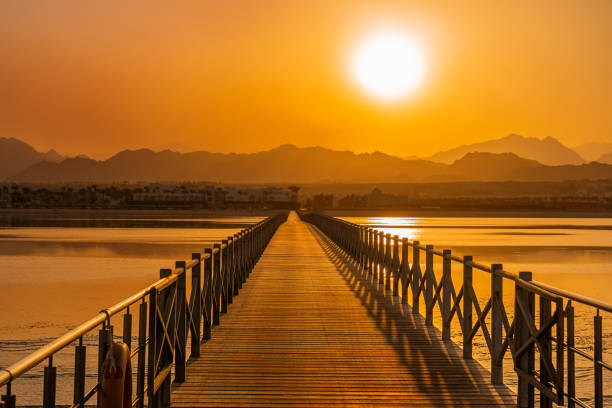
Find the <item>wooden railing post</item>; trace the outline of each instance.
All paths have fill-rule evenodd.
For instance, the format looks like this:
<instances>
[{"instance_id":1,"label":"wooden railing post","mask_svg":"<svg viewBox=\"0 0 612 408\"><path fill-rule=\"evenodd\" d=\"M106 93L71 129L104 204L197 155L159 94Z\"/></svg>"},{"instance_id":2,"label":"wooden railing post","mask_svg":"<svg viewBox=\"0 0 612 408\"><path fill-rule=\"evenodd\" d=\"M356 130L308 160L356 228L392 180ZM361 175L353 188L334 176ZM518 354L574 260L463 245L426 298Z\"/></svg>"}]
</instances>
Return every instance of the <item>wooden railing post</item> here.
<instances>
[{"instance_id":1,"label":"wooden railing post","mask_svg":"<svg viewBox=\"0 0 612 408\"><path fill-rule=\"evenodd\" d=\"M226 239L227 244L227 248L225 257L227 262L226 268L227 286L226 285L227 301L228 305L233 303L234 287L233 264L233 241L231 236Z\"/></svg>"},{"instance_id":2,"label":"wooden railing post","mask_svg":"<svg viewBox=\"0 0 612 408\"><path fill-rule=\"evenodd\" d=\"M568 380L567 391L568 397L567 402L568 408L575 408L574 398L576 397L576 387L575 382L576 378L575 365L575 353L573 349L575 345L574 318L574 309L570 300L566 307L565 313L567 325L567 358Z\"/></svg>"},{"instance_id":3,"label":"wooden railing post","mask_svg":"<svg viewBox=\"0 0 612 408\"><path fill-rule=\"evenodd\" d=\"M427 326L433 326L434 293L435 285L435 280L433 254L434 249L433 245L426 245L426 269L424 273L424 295L426 314L425 318L425 322Z\"/></svg>"},{"instance_id":4,"label":"wooden railing post","mask_svg":"<svg viewBox=\"0 0 612 408\"><path fill-rule=\"evenodd\" d=\"M131 345L132 337L132 316L130 312L129 305L126 310L126 312L123 317L123 343L125 343L128 347L128 349L132 349Z\"/></svg>"},{"instance_id":5,"label":"wooden railing post","mask_svg":"<svg viewBox=\"0 0 612 408\"><path fill-rule=\"evenodd\" d=\"M6 387L5 394L0 397L0 407L5 408L16 408L16 397L17 396L12 393L12 383L10 380L6 385Z\"/></svg>"},{"instance_id":6,"label":"wooden railing post","mask_svg":"<svg viewBox=\"0 0 612 408\"><path fill-rule=\"evenodd\" d=\"M234 265L235 283L234 294L237 295L242 287L242 276L240 248L241 242L241 236L239 232L238 234L234 234L233 244L234 260Z\"/></svg>"},{"instance_id":7,"label":"wooden railing post","mask_svg":"<svg viewBox=\"0 0 612 408\"><path fill-rule=\"evenodd\" d=\"M246 274L247 278L249 277L252 269L253 261L252 263L253 255L253 235L252 228L247 229L246 238L246 252L245 250L247 268L246 269Z\"/></svg>"},{"instance_id":8,"label":"wooden railing post","mask_svg":"<svg viewBox=\"0 0 612 408\"><path fill-rule=\"evenodd\" d=\"M503 361L497 357L501 353L503 338L503 321L502 310L500 306L503 301L503 292L501 272L503 268L501 264L493 264L491 267L491 347L491 380L493 384L503 384Z\"/></svg>"},{"instance_id":9,"label":"wooden railing post","mask_svg":"<svg viewBox=\"0 0 612 408\"><path fill-rule=\"evenodd\" d=\"M411 270L412 299L412 314L419 314L420 304L420 287L419 289L421 278L420 255L420 241L413 241L413 262Z\"/></svg>"},{"instance_id":10,"label":"wooden railing post","mask_svg":"<svg viewBox=\"0 0 612 408\"><path fill-rule=\"evenodd\" d=\"M548 384L549 381L554 381L554 378L550 377L545 367L547 361L552 363L552 351L551 330L547 329L541 336L541 344L544 350L540 350L540 381L546 389L553 390ZM551 310L551 300L540 294L539 301L540 315L539 319L540 327L544 327L552 317ZM540 408L552 408L552 400L542 392L540 392Z\"/></svg>"},{"instance_id":11,"label":"wooden railing post","mask_svg":"<svg viewBox=\"0 0 612 408\"><path fill-rule=\"evenodd\" d=\"M362 258L361 241L361 237L362 227L360 226L353 226L354 244L354 257L358 265L362 266Z\"/></svg>"},{"instance_id":12,"label":"wooden railing post","mask_svg":"<svg viewBox=\"0 0 612 408\"><path fill-rule=\"evenodd\" d=\"M44 387L43 396L43 408L55 408L56 396L56 382L57 368L53 364L53 356L48 358L48 365L44 367L44 378L43 383Z\"/></svg>"},{"instance_id":13,"label":"wooden railing post","mask_svg":"<svg viewBox=\"0 0 612 408\"><path fill-rule=\"evenodd\" d=\"M384 262L385 268L385 290L390 292L391 288L392 262L391 243L391 234L385 234L385 258Z\"/></svg>"},{"instance_id":14,"label":"wooden railing post","mask_svg":"<svg viewBox=\"0 0 612 408\"><path fill-rule=\"evenodd\" d=\"M597 309L597 314L594 318L594 351L593 355L594 365L594 400L595 408L604 408L603 399L603 368L601 364L603 360L602 325L602 317L599 313L599 309Z\"/></svg>"},{"instance_id":15,"label":"wooden railing post","mask_svg":"<svg viewBox=\"0 0 612 408\"><path fill-rule=\"evenodd\" d=\"M378 232L379 238L378 245L379 243L378 252L378 281L379 285L384 285L384 276L385 254L385 236L383 232Z\"/></svg>"},{"instance_id":16,"label":"wooden railing post","mask_svg":"<svg viewBox=\"0 0 612 408\"><path fill-rule=\"evenodd\" d=\"M471 334L472 328L472 313L473 301L472 296L473 292L472 285L472 256L463 256L463 263L463 324L462 328L463 340L463 358L472 360L472 338Z\"/></svg>"},{"instance_id":17,"label":"wooden railing post","mask_svg":"<svg viewBox=\"0 0 612 408\"><path fill-rule=\"evenodd\" d=\"M364 226L360 226L360 245L359 249L360 253L361 267L364 271L367 267L367 228Z\"/></svg>"},{"instance_id":18,"label":"wooden railing post","mask_svg":"<svg viewBox=\"0 0 612 408\"><path fill-rule=\"evenodd\" d=\"M373 229L369 228L368 231L368 241L369 245L368 250L369 255L368 260L368 278L373 276L374 272L375 264L375 260L376 236Z\"/></svg>"},{"instance_id":19,"label":"wooden railing post","mask_svg":"<svg viewBox=\"0 0 612 408\"><path fill-rule=\"evenodd\" d=\"M239 288L241 289L246 280L246 275L245 252L246 247L245 244L245 233L241 232L239 235L238 261L239 267L240 281Z\"/></svg>"},{"instance_id":20,"label":"wooden railing post","mask_svg":"<svg viewBox=\"0 0 612 408\"><path fill-rule=\"evenodd\" d=\"M530 339L529 321L533 319L533 314L535 309L534 294L517 283L515 285L515 349L518 350ZM521 355L517 356L516 362L518 373L517 406L523 408L530 408L534 406L534 386L528 381L527 377L533 372L535 364L534 345L530 344L527 348ZM532 278L532 272L519 272L519 279L529 282ZM520 307L519 302L522 304L526 311L531 316L525 316Z\"/></svg>"},{"instance_id":21,"label":"wooden railing post","mask_svg":"<svg viewBox=\"0 0 612 408\"><path fill-rule=\"evenodd\" d=\"M222 240L222 244L218 246L219 250L221 266L220 264L220 272L219 274L221 278L220 281L221 309L221 313L227 313L228 299L228 289L227 262L228 264L227 255L227 240ZM225 248L223 247L225 244Z\"/></svg>"},{"instance_id":22,"label":"wooden railing post","mask_svg":"<svg viewBox=\"0 0 612 408\"><path fill-rule=\"evenodd\" d=\"M237 235L235 234L231 237L232 241L232 252L231 250L232 258L231 264L232 282L233 282L232 287L233 295L234 297L238 295L240 286L239 285L239 274L237 254Z\"/></svg>"},{"instance_id":23,"label":"wooden railing post","mask_svg":"<svg viewBox=\"0 0 612 408\"><path fill-rule=\"evenodd\" d=\"M248 277L250 269L250 264L251 242L251 231L252 230L248 229L245 231L244 238L244 253L245 275L245 282Z\"/></svg>"},{"instance_id":24,"label":"wooden railing post","mask_svg":"<svg viewBox=\"0 0 612 408\"><path fill-rule=\"evenodd\" d=\"M189 328L191 335L190 357L200 357L200 339L201 333L202 311L203 301L202 297L201 270L202 263L200 253L192 253L192 260L196 260L198 262L191 268L191 290L189 308L191 312Z\"/></svg>"},{"instance_id":25,"label":"wooden railing post","mask_svg":"<svg viewBox=\"0 0 612 408\"><path fill-rule=\"evenodd\" d=\"M556 389L561 392L556 393L558 395L556 403L558 405L564 405L565 401L565 396L563 393L565 377L565 371L564 367L565 363L564 357L565 347L561 347L556 350L557 370L555 382L556 382ZM556 338L557 344L563 344L565 336L565 331L564 302L562 297L558 297L555 302L557 326L556 331Z\"/></svg>"},{"instance_id":26,"label":"wooden railing post","mask_svg":"<svg viewBox=\"0 0 612 408\"><path fill-rule=\"evenodd\" d=\"M149 319L149 339L147 353L148 358L147 373L147 380L148 408L157 408L159 407L157 395L154 392L154 382L156 374L156 363L158 356L158 346L157 339L158 335L157 330L157 311L158 291L156 287L150 288L149 297L149 311L148 315ZM163 277L163 269L160 273L161 277Z\"/></svg>"},{"instance_id":27,"label":"wooden railing post","mask_svg":"<svg viewBox=\"0 0 612 408\"><path fill-rule=\"evenodd\" d=\"M392 262L393 280L393 296L399 296L400 267L399 252L399 236L394 234L393 239L393 258Z\"/></svg>"},{"instance_id":28,"label":"wooden railing post","mask_svg":"<svg viewBox=\"0 0 612 408\"><path fill-rule=\"evenodd\" d=\"M211 338L213 301L214 290L213 289L214 280L213 275L213 252L212 248L207 248L203 251L205 252L203 279L203 291L202 295L203 303L203 311L202 315L203 319L203 326L202 341L205 341Z\"/></svg>"},{"instance_id":29,"label":"wooden railing post","mask_svg":"<svg viewBox=\"0 0 612 408\"><path fill-rule=\"evenodd\" d=\"M243 276L243 283L245 283L248 278L248 258L249 242L249 238L248 229L244 231L244 232L241 239L242 260L243 272L242 270Z\"/></svg>"},{"instance_id":30,"label":"wooden railing post","mask_svg":"<svg viewBox=\"0 0 612 408\"><path fill-rule=\"evenodd\" d=\"M177 334L174 347L175 349L174 357L175 361L175 373L174 382L185 382L186 354L186 342L187 338L186 321L186 276L185 261L177 261L175 265L177 269L183 269L183 271L178 273L177 282L176 315L177 320L176 322Z\"/></svg>"},{"instance_id":31,"label":"wooden railing post","mask_svg":"<svg viewBox=\"0 0 612 408\"><path fill-rule=\"evenodd\" d=\"M74 386L73 391L73 405L80 406L77 404L82 404L85 394L85 386L86 364L86 346L83 345L83 337L79 337L79 344L75 348Z\"/></svg>"},{"instance_id":32,"label":"wooden railing post","mask_svg":"<svg viewBox=\"0 0 612 408\"><path fill-rule=\"evenodd\" d=\"M410 282L410 267L408 257L408 238L402 238L402 256L400 270L400 278L402 285L402 304L408 304L408 289Z\"/></svg>"},{"instance_id":33,"label":"wooden railing post","mask_svg":"<svg viewBox=\"0 0 612 408\"><path fill-rule=\"evenodd\" d=\"M106 321L101 328L98 333L98 371L97 375L99 384L103 383L102 382L102 377L103 363L109 346L108 342L110 337L112 337L112 327L109 326L108 327ZM101 403L101 393L97 393L97 407L100 407Z\"/></svg>"},{"instance_id":34,"label":"wooden railing post","mask_svg":"<svg viewBox=\"0 0 612 408\"><path fill-rule=\"evenodd\" d=\"M187 272L185 268L185 261L176 261L175 267L179 269L183 268L183 272L179 272L176 282L177 283L176 290L176 339L174 347L174 363L175 367L174 376L174 382L181 382L185 381L185 366L187 359L187 318L186 309L187 311L186 292L187 291L186 278Z\"/></svg>"},{"instance_id":35,"label":"wooden railing post","mask_svg":"<svg viewBox=\"0 0 612 408\"><path fill-rule=\"evenodd\" d=\"M451 250L445 249L443 252L443 269L442 282L443 286L442 289L442 309L441 313L442 317L442 339L445 341L450 341L451 335L451 324L450 320L451 300L451 288L452 284L451 265Z\"/></svg>"},{"instance_id":36,"label":"wooden railing post","mask_svg":"<svg viewBox=\"0 0 612 408\"><path fill-rule=\"evenodd\" d=\"M138 400L135 408L144 408L145 386L145 374L147 335L147 304L144 298L139 307L139 319L138 354L137 363L136 386L136 396Z\"/></svg>"},{"instance_id":37,"label":"wooden railing post","mask_svg":"<svg viewBox=\"0 0 612 408\"><path fill-rule=\"evenodd\" d=\"M214 257L213 260L213 325L215 326L219 324L220 315L221 309L221 290L222 286L221 277L221 257L222 253L220 244L213 244L214 249L213 252Z\"/></svg>"}]
</instances>

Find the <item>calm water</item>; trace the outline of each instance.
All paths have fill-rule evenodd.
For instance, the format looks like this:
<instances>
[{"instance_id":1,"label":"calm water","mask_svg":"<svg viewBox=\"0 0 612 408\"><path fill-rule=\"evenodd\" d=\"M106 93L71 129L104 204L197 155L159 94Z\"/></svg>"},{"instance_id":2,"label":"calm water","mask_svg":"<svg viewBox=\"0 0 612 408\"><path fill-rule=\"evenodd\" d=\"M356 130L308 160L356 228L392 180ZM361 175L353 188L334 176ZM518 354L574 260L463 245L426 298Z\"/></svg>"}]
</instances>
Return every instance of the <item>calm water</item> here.
<instances>
[{"instance_id":1,"label":"calm water","mask_svg":"<svg viewBox=\"0 0 612 408\"><path fill-rule=\"evenodd\" d=\"M239 231L243 225L257 222L261 217L228 217L217 219L145 219L141 218L104 220L82 219L14 219L9 225L21 225L7 228L8 223L5 219L0 233L0 368L14 362L96 314L100 310L113 304L145 287L159 278L159 269L173 267L175 261L191 259L191 252L202 252L205 247ZM68 347L55 358L58 369L58 403L72 403L71 376L73 368L73 347ZM41 404L42 364L29 375L18 379L13 387L18 394L18 404ZM84 338L88 348L88 367L94 372L96 357L96 338ZM120 334L121 321L114 322L116 334ZM98 227L82 227L83 223L94 223ZM88 384L94 384L92 375Z\"/></svg>"},{"instance_id":2,"label":"calm water","mask_svg":"<svg viewBox=\"0 0 612 408\"><path fill-rule=\"evenodd\" d=\"M108 306L137 291L158 278L160 268L172 267L175 261L189 259L192 252L201 252L205 246L231 235L245 223L253 223L260 219L256 217L190 219L172 218L164 219L143 217L107 220L89 219L63 219L13 220L10 227L0 228L0 343L0 368L28 354ZM375 226L391 234L435 245L437 249L450 248L457 255L471 255L480 263L503 263L506 270L517 271L532 270L534 279L612 303L612 219L532 218L448 218L438 217L414 218L349 217L349 221ZM56 357L58 368L58 403L71 402L73 350L70 346ZM15 383L19 404L41 404L41 366ZM592 354L592 310L577 307L577 345ZM592 394L590 384L592 370L589 363L577 357L579 393L587 401ZM482 308L489 295L489 279L486 274L474 271L474 286ZM612 316L604 315L605 360L612 363ZM488 352L482 336L476 336L474 356L488 367ZM84 338L88 348L88 366L93 374L96 358L96 338ZM512 311L513 287L506 283L504 294L507 311ZM506 383L514 387L514 376L510 361L506 361L505 374ZM612 377L604 371L606 393L612 393ZM453 340L461 344L460 329L455 325ZM453 274L461 281L461 268L454 265ZM92 374L87 383L93 384L95 380ZM605 402L611 403L610 395Z\"/></svg>"},{"instance_id":3,"label":"calm water","mask_svg":"<svg viewBox=\"0 0 612 408\"><path fill-rule=\"evenodd\" d=\"M604 218L477 218L461 217L457 218L435 217L420 218L400 217L343 217L348 221L374 227L387 233L433 245L437 249L451 249L454 255L472 255L475 261L483 264L502 263L505 269L512 272L531 271L535 280L591 297L612 303L612 219ZM591 355L593 350L593 309L576 305L576 345ZM592 395L592 363L577 355L577 390L582 399L590 402ZM473 279L474 287L482 309L490 295L490 279L488 274L475 271ZM604 336L604 361L610 364L612 360L612 315L603 314ZM474 354L485 366L489 367L489 352L481 334L474 341ZM504 304L511 320L514 292L512 283L505 281L504 286ZM604 390L606 394L606 403L612 404L612 375L604 370ZM505 384L515 387L515 377L509 357L505 363ZM454 263L452 273L456 291L460 289L462 278L462 266ZM460 327L456 325L453 329L453 340L461 345ZM436 265L436 275L441 271L441 265ZM421 252L421 262L425 262L425 254ZM440 316L435 321L440 327Z\"/></svg>"}]
</instances>

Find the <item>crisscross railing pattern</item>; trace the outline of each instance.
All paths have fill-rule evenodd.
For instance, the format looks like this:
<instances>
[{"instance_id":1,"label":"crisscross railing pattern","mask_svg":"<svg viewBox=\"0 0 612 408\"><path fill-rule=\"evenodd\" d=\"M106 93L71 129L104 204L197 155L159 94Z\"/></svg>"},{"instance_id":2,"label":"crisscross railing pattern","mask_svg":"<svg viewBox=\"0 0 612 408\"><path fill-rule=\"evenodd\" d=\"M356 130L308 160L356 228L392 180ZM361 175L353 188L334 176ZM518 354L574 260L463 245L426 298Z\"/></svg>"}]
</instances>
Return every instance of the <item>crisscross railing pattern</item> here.
<instances>
[{"instance_id":1,"label":"crisscross railing pattern","mask_svg":"<svg viewBox=\"0 0 612 408\"><path fill-rule=\"evenodd\" d=\"M318 227L359 264L364 274L397 296L401 296L401 303L410 304L413 314L423 313L426 325L434 325L434 311L440 312L442 340L450 340L452 324L456 317L461 333L464 359L472 359L473 341L476 335L481 334L488 350L490 359L491 383L504 384L504 357L510 352L517 381L517 405L521 407L533 407L537 396L542 407L550 407L554 404L562 405L600 408L604 406L603 369L612 371L612 367L603 361L602 312L612 313L612 305L533 281L531 272L522 272L518 275L505 271L500 263L489 267L474 262L471 256L456 257L447 249L437 252L432 245L426 245L367 227L317 213L300 213L302 219ZM593 354L588 354L575 346L573 302L589 307L594 311ZM589 360L593 363L592 387L594 396L590 402L576 396L576 354ZM490 293L488 297L478 296L473 285L473 269L488 273L490 277ZM503 302L504 282L514 285L514 307L510 314ZM453 263L462 265L462 280L453 279L452 267ZM442 270L436 278L434 256L442 257ZM424 270L421 261L421 252L425 253ZM412 248L412 261L408 258ZM536 299L538 303L536 316Z\"/></svg>"},{"instance_id":2,"label":"crisscross railing pattern","mask_svg":"<svg viewBox=\"0 0 612 408\"><path fill-rule=\"evenodd\" d=\"M91 319L14 364L0 371L0 387L5 387L1 400L0 408L16 408L18 398L12 391L12 384L45 360L42 396L42 407L47 408L55 407L57 367L53 364L53 356L61 350L76 342L74 366L73 407L83 407L96 395L100 406L102 365L113 336L112 320L123 314L123 340L130 350L130 358L135 360L135 395L132 406L141 408L145 407L145 398L149 408L165 408L170 406L171 373L174 368L174 382L185 381L187 359L199 356L201 343L210 338L212 326L219 324L221 313L227 312L228 305L246 280L276 230L287 218L286 212L265 219L216 244L200 253L193 253L190 262L177 261L174 269L160 269L160 278L157 282L113 306L105 309ZM97 381L91 389L85 390L86 366L86 347L82 339L93 332L98 329L98 342ZM132 310L137 304L139 309L137 346L132 348ZM190 286L186 285L189 270L191 274Z\"/></svg>"}]
</instances>

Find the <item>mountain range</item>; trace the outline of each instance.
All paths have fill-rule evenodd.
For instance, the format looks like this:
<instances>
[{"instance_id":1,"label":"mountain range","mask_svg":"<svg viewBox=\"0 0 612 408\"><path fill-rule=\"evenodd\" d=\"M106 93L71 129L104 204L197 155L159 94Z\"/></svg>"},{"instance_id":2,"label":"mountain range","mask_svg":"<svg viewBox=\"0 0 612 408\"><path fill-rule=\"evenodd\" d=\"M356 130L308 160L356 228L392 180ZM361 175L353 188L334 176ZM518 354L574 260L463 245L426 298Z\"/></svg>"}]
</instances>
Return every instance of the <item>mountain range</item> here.
<instances>
[{"instance_id":1,"label":"mountain range","mask_svg":"<svg viewBox=\"0 0 612 408\"><path fill-rule=\"evenodd\" d=\"M46 152L40 152L36 150L28 144L15 138L0 138L0 180L13 176L26 169L32 165L44 161L54 163L58 163L65 159L60 155L53 149Z\"/></svg>"},{"instance_id":2,"label":"mountain range","mask_svg":"<svg viewBox=\"0 0 612 408\"><path fill-rule=\"evenodd\" d=\"M551 137L541 139L513 134L502 138L469 145L464 145L448 150L439 152L428 158L428 160L449 164L463 157L468 153L477 152L502 153L511 152L521 157L528 159L535 160L545 165L558 165L571 164L575 165L582 164L586 161L577 153L559 142L559 141Z\"/></svg>"},{"instance_id":3,"label":"mountain range","mask_svg":"<svg viewBox=\"0 0 612 408\"><path fill-rule=\"evenodd\" d=\"M432 156L442 163L431 159L401 158L378 152L357 154L353 152L333 150L321 147L302 147L286 144L270 150L246 154L227 154L202 151L183 153L166 150L156 152L150 149L124 150L103 161L94 160L82 155L72 158L64 158L54 151L43 153L16 139L0 138L0 178L9 181L38 183L93 182L99 183L164 181L168 182L197 181L240 183L399 182L498 181L552 181L590 179L612 179L612 156L609 164L596 162L586 163L579 155L552 138L536 139L512 135L504 138L445 151ZM501 146L512 146L516 151L500 151ZM560 164L553 165L544 164L542 160ZM458 158L446 164L454 155Z\"/></svg>"}]
</instances>

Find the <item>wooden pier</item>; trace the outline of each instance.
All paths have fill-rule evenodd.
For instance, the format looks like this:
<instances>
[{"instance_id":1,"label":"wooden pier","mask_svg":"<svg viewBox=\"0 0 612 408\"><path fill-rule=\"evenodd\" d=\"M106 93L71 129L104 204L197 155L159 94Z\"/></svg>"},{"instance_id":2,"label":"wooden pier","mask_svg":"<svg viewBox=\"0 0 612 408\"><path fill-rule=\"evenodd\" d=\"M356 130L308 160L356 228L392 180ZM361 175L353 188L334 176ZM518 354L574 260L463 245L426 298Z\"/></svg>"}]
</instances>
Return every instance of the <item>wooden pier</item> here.
<instances>
[{"instance_id":1,"label":"wooden pier","mask_svg":"<svg viewBox=\"0 0 612 408\"><path fill-rule=\"evenodd\" d=\"M290 406L305 407L401 406L437 407L450 406L516 406L516 396L503 385L491 386L489 372L473 360L464 360L458 347L449 341L442 341L440 330L426 325L423 317L414 314L387 291L382 291L340 249L315 227L302 221L293 212L285 224L280 226L240 292L214 329L211 338L201 345L199 356L187 364L185 381L172 387L171 403L173 407L251 406L256 407Z\"/></svg>"}]
</instances>

